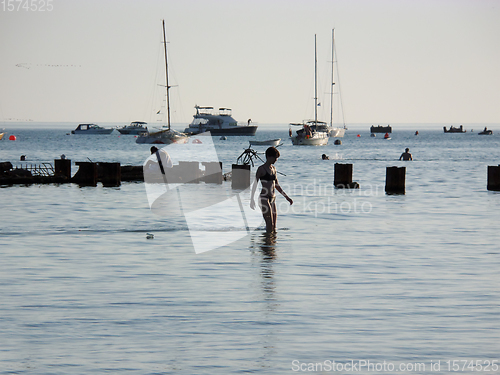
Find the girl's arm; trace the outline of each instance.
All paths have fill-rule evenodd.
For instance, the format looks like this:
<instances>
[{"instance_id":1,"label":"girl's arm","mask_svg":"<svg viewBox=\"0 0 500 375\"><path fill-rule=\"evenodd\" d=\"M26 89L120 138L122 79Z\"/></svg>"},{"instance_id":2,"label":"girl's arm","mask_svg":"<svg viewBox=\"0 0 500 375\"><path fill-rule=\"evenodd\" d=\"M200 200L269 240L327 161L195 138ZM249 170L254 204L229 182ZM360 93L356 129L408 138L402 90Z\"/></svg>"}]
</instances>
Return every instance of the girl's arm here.
<instances>
[{"instance_id":1,"label":"girl's arm","mask_svg":"<svg viewBox=\"0 0 500 375\"><path fill-rule=\"evenodd\" d=\"M293 200L289 197L287 195L281 187L277 179L276 179L275 183L275 187L278 192L282 194L285 198L286 199L287 199L291 206L293 204Z\"/></svg>"}]
</instances>

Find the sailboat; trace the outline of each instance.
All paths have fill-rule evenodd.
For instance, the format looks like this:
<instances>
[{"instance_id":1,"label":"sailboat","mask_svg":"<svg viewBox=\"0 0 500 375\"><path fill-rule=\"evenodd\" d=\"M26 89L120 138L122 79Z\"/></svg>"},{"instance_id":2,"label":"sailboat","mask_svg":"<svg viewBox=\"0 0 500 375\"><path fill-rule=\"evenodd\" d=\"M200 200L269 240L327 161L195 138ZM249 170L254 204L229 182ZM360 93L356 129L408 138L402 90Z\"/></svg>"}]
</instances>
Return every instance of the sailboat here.
<instances>
[{"instance_id":1,"label":"sailboat","mask_svg":"<svg viewBox=\"0 0 500 375\"><path fill-rule=\"evenodd\" d=\"M169 90L171 86L169 86L168 64L167 51L167 46L165 28L165 22L163 19L162 23L163 27L163 39L165 60L166 84L166 92L167 114L167 125L166 129L158 130L160 131L146 133L141 135L136 139L136 143L145 144L161 144L182 143L186 143L188 139L188 136L171 128L170 115L170 105Z\"/></svg>"},{"instance_id":2,"label":"sailboat","mask_svg":"<svg viewBox=\"0 0 500 375\"><path fill-rule=\"evenodd\" d=\"M290 123L291 126L299 126L302 128L296 131L296 136L292 136L292 132L290 127L290 135L293 145L310 145L319 146L328 144L329 136L329 131L326 122L318 121L317 110L318 106L317 83L317 61L316 38L316 33L315 35L315 93L314 97L315 105L315 115L314 120L310 120L304 123Z\"/></svg>"},{"instance_id":3,"label":"sailboat","mask_svg":"<svg viewBox=\"0 0 500 375\"><path fill-rule=\"evenodd\" d=\"M334 96L335 78L334 74L335 54L335 46L334 29L332 29L332 62L331 79L330 102L330 123L328 128L328 132L330 137L344 137L346 127L344 122L344 127L333 127L333 113L334 99L333 101ZM342 103L340 97L340 103ZM343 117L343 110L342 115ZM340 90L339 93L340 96Z\"/></svg>"}]
</instances>

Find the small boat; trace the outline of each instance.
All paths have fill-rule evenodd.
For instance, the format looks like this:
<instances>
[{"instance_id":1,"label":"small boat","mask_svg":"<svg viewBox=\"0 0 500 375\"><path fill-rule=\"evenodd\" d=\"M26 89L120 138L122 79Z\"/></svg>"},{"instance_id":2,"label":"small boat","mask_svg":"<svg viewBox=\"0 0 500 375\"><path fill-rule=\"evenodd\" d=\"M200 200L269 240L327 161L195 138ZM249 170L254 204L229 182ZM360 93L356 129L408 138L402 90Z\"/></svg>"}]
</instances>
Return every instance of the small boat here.
<instances>
[{"instance_id":1,"label":"small boat","mask_svg":"<svg viewBox=\"0 0 500 375\"><path fill-rule=\"evenodd\" d=\"M278 146L281 140L282 139L272 139L274 140L256 141L254 140L250 141L249 140L250 146Z\"/></svg>"},{"instance_id":2,"label":"small boat","mask_svg":"<svg viewBox=\"0 0 500 375\"><path fill-rule=\"evenodd\" d=\"M218 112L215 112L213 107L203 107L195 105L196 112L192 121L184 131L186 133L192 135L203 133L209 131L212 136L239 136L254 136L259 126L251 125L251 119L248 120L246 124L238 123L232 116L232 110L229 108L219 108Z\"/></svg>"},{"instance_id":3,"label":"small boat","mask_svg":"<svg viewBox=\"0 0 500 375\"><path fill-rule=\"evenodd\" d=\"M487 129L487 127L485 127L483 131L478 133L480 135L491 135L493 134L492 130Z\"/></svg>"},{"instance_id":4,"label":"small boat","mask_svg":"<svg viewBox=\"0 0 500 375\"><path fill-rule=\"evenodd\" d=\"M386 133L384 136L384 139L388 140L392 138L390 136L389 133Z\"/></svg>"},{"instance_id":5,"label":"small boat","mask_svg":"<svg viewBox=\"0 0 500 375\"><path fill-rule=\"evenodd\" d=\"M292 126L299 126L303 127L296 132L296 136L292 136L292 132L290 128L290 136L293 145L305 145L318 146L327 145L329 140L330 135L329 128L326 122L318 121L318 117L317 110L318 106L317 83L317 59L316 38L316 34L314 40L315 53L314 80L315 78L314 95L315 107L314 119L301 124L293 123L289 124Z\"/></svg>"},{"instance_id":6,"label":"small boat","mask_svg":"<svg viewBox=\"0 0 500 375\"><path fill-rule=\"evenodd\" d=\"M377 126L372 125L370 128L370 132L373 133L392 133L392 128L390 125L384 126L379 125Z\"/></svg>"},{"instance_id":7,"label":"small boat","mask_svg":"<svg viewBox=\"0 0 500 375\"><path fill-rule=\"evenodd\" d=\"M0 141L2 139L5 134L6 133L2 132L0 134Z\"/></svg>"},{"instance_id":8,"label":"small boat","mask_svg":"<svg viewBox=\"0 0 500 375\"><path fill-rule=\"evenodd\" d=\"M171 87L169 83L167 49L166 35L165 30L165 23L163 19L162 23L163 27L163 38L166 76L166 93L167 115L167 125L165 128L155 132L148 132L140 134L136 139L136 143L141 144L161 144L184 143L188 142L188 136L171 128L170 119L170 101L169 90Z\"/></svg>"},{"instance_id":9,"label":"small boat","mask_svg":"<svg viewBox=\"0 0 500 375\"><path fill-rule=\"evenodd\" d=\"M463 129L463 125L461 125L457 128L451 125L449 129L446 128L446 126L443 127L444 133L463 133L467 132Z\"/></svg>"},{"instance_id":10,"label":"small boat","mask_svg":"<svg viewBox=\"0 0 500 375\"><path fill-rule=\"evenodd\" d=\"M104 128L96 124L79 124L76 129L71 132L73 134L99 134L101 135L106 134L110 134L112 133L114 129L112 128Z\"/></svg>"},{"instance_id":11,"label":"small boat","mask_svg":"<svg viewBox=\"0 0 500 375\"><path fill-rule=\"evenodd\" d=\"M128 135L140 135L146 133L148 133L147 123L146 122L134 121L136 122L131 122L130 125L126 125L122 127L117 129L121 134Z\"/></svg>"}]
</instances>

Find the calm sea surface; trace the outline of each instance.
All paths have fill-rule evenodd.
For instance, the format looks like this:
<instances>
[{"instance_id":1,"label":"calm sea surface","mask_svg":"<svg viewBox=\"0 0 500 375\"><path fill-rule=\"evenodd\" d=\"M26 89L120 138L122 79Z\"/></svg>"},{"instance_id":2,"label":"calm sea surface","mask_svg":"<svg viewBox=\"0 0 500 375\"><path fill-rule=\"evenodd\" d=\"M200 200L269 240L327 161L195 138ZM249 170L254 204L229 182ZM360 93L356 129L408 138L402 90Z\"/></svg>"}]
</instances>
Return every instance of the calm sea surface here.
<instances>
[{"instance_id":1,"label":"calm sea surface","mask_svg":"<svg viewBox=\"0 0 500 375\"><path fill-rule=\"evenodd\" d=\"M124 183L117 188L81 187L73 184L55 185L9 186L0 188L0 374L233 374L246 373L283 374L302 372L336 373L500 373L500 193L486 191L487 165L499 165L500 125L492 127L494 136L477 136L484 126L476 125L472 134L444 134L441 126L395 126L391 141L369 136L369 126L349 129L341 144L322 147L291 146L287 126L267 128L261 124L255 139L283 138L278 166L280 183L295 202L290 208L283 197L277 196L279 230L275 239L268 239L260 229L218 249L196 255L187 223L181 215L152 215L143 183ZM19 157L26 154L27 163L52 162L62 154L73 161L96 161L141 165L149 155L149 145L137 145L133 136L83 136L66 134L75 127L44 129L33 125L33 129L10 127L0 145L0 159L20 166ZM213 137L225 173L253 138L230 137L226 141ZM406 195L386 195L384 189L387 166L406 166ZM336 190L332 188L334 163L353 163L353 180L360 184L360 190ZM229 181L220 186L187 186L194 197L197 189L209 189L211 194L227 194ZM414 162L397 161L406 146L410 148ZM220 231L238 233L246 230L235 225ZM8 141L9 134L16 134L17 141ZM154 239L146 239L146 233L154 233ZM324 152L331 160L320 160Z\"/></svg>"}]
</instances>

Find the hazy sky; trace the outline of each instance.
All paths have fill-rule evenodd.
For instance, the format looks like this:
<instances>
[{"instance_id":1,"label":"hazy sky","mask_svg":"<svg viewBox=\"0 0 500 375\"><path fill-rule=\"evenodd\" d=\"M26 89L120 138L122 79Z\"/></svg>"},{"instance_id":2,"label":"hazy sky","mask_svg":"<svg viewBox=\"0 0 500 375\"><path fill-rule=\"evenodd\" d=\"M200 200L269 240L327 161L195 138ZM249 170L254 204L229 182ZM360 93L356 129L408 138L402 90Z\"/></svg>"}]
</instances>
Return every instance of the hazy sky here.
<instances>
[{"instance_id":1,"label":"hazy sky","mask_svg":"<svg viewBox=\"0 0 500 375\"><path fill-rule=\"evenodd\" d=\"M313 117L314 75L314 33L318 39L318 63L320 107L320 119L328 120L331 49L331 29L335 28L337 59L345 121L351 123L441 123L500 122L500 0L348 0L119 0L51 0L52 10L36 11L0 9L0 121L18 120L88 122L127 122L138 120L156 123L165 89L158 85L164 83L161 20L165 19L167 32L172 102L172 118L175 123L191 122L195 104L231 108L236 119L243 122L250 118L261 124L298 122Z\"/></svg>"}]
</instances>

